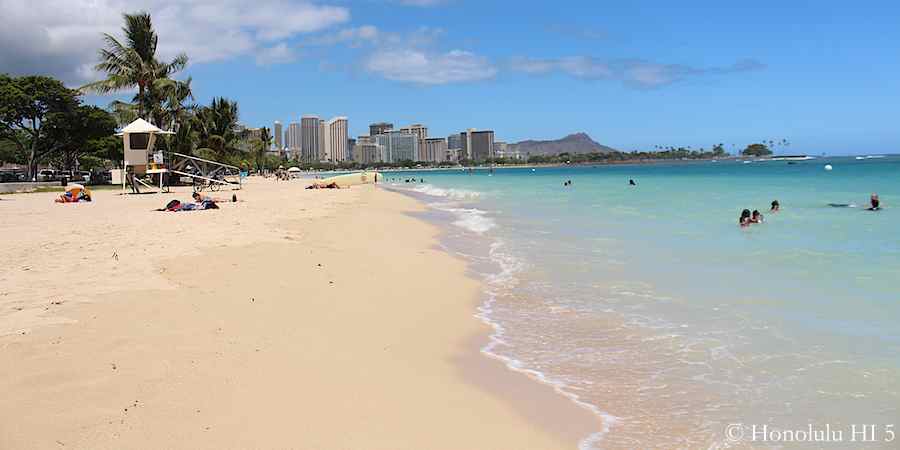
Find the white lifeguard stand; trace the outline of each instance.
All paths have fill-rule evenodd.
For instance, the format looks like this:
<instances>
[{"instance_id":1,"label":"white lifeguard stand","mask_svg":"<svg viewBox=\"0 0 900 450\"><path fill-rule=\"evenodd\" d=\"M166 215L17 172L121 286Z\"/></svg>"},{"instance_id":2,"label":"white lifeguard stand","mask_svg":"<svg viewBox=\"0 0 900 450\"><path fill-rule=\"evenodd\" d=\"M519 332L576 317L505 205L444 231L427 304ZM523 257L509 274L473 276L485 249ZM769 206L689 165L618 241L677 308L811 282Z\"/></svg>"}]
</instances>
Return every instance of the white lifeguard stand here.
<instances>
[{"instance_id":1,"label":"white lifeguard stand","mask_svg":"<svg viewBox=\"0 0 900 450\"><path fill-rule=\"evenodd\" d=\"M159 192L163 192L164 174L168 172L161 154L157 155L153 152L157 135L175 134L172 132L163 130L142 119L138 118L116 135L123 136L124 158L124 164L122 178L123 194L126 194L126 184L129 165L135 175L132 179L134 183L140 183L151 189L156 188L139 180L137 175L148 174L159 174L160 181Z\"/></svg>"}]
</instances>

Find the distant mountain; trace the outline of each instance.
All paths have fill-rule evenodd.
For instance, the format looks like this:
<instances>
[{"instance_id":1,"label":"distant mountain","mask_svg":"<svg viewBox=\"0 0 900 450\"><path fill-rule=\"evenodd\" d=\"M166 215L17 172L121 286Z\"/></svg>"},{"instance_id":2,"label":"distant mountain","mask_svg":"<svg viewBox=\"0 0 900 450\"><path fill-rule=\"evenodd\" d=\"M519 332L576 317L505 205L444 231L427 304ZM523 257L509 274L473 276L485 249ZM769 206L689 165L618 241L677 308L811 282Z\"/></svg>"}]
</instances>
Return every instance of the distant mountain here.
<instances>
[{"instance_id":1,"label":"distant mountain","mask_svg":"<svg viewBox=\"0 0 900 450\"><path fill-rule=\"evenodd\" d=\"M544 141L530 140L509 144L509 151L518 151L521 153L529 155L553 155L561 153L583 154L588 153L605 153L618 152L614 149L600 144L596 142L588 135L584 132L569 135L561 139Z\"/></svg>"}]
</instances>

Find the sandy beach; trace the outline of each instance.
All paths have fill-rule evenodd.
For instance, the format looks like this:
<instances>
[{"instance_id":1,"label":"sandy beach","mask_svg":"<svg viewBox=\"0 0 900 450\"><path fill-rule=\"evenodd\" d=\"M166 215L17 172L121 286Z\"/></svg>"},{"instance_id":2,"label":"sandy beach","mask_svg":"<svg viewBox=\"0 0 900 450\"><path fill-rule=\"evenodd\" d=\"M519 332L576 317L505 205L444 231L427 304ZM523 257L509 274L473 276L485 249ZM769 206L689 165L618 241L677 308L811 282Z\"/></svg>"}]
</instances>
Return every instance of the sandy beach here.
<instances>
[{"instance_id":1,"label":"sandy beach","mask_svg":"<svg viewBox=\"0 0 900 450\"><path fill-rule=\"evenodd\" d=\"M437 247L438 229L409 215L424 207L411 198L370 186L334 191L305 191L302 183L251 179L236 203L223 203L220 210L179 213L152 212L172 198L189 199L189 191L124 197L113 191L98 191L92 204L53 205L53 193L6 195L0 203L0 230L4 237L0 295L0 449L263 448L340 449L527 449L576 448L579 440L602 426L594 416L544 386L478 353L489 330L472 315L481 295L478 283L466 276L466 264Z\"/></svg>"}]
</instances>

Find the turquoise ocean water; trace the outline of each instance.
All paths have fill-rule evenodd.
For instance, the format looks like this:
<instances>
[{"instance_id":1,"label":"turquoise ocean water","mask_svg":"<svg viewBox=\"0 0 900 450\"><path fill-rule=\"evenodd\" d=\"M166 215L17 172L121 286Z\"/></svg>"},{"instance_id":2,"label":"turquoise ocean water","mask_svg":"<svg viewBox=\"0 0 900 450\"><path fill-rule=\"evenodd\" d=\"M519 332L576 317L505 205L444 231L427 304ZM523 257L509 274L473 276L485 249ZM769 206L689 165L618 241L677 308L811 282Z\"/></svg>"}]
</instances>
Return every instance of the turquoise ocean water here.
<instances>
[{"instance_id":1,"label":"turquoise ocean water","mask_svg":"<svg viewBox=\"0 0 900 450\"><path fill-rule=\"evenodd\" d=\"M598 432L583 441L583 448L899 448L900 439L889 443L891 425L900 423L900 166L900 156L873 159L825 158L795 163L726 161L667 164L461 171L387 173L389 187L419 197L431 206L426 217L445 225L444 246L470 260L473 274L485 281L485 299L478 316L495 327L493 339L484 352L551 384L598 415ZM846 430L841 442L831 444L777 434L773 431L820 430ZM742 208L762 210L766 223L742 229L736 224ZM878 435L872 442L849 442L853 426L876 424ZM884 209L879 212L864 211L871 193L879 193ZM777 199L783 210L769 214L770 202ZM828 203L860 205L837 209Z\"/></svg>"}]
</instances>

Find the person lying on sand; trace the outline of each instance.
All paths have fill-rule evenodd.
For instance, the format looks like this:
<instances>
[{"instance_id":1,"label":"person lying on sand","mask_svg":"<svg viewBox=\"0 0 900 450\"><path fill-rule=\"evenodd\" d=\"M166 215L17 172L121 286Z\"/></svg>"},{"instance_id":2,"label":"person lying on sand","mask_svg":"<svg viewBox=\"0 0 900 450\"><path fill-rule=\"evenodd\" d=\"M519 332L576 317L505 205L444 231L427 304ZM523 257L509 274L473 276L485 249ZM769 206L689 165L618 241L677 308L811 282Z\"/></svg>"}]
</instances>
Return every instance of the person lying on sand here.
<instances>
[{"instance_id":1,"label":"person lying on sand","mask_svg":"<svg viewBox=\"0 0 900 450\"><path fill-rule=\"evenodd\" d=\"M198 192L193 192L192 196L196 204L197 203L202 203L208 201L219 203L229 202L237 202L236 194L233 194L230 200L225 198L215 197L204 195Z\"/></svg>"},{"instance_id":2,"label":"person lying on sand","mask_svg":"<svg viewBox=\"0 0 900 450\"><path fill-rule=\"evenodd\" d=\"M66 189L65 193L58 196L54 201L57 203L77 203L82 201L87 202L92 202L90 191L80 185L74 184Z\"/></svg>"},{"instance_id":3,"label":"person lying on sand","mask_svg":"<svg viewBox=\"0 0 900 450\"><path fill-rule=\"evenodd\" d=\"M339 185L335 182L324 184L326 183L316 183L312 185L307 187L306 189L341 189Z\"/></svg>"},{"instance_id":4,"label":"person lying on sand","mask_svg":"<svg viewBox=\"0 0 900 450\"><path fill-rule=\"evenodd\" d=\"M156 211L176 212L185 211L190 211L212 209L219 209L218 205L213 201L206 201L199 203L183 203L179 200L172 200L163 208L157 209Z\"/></svg>"}]
</instances>

